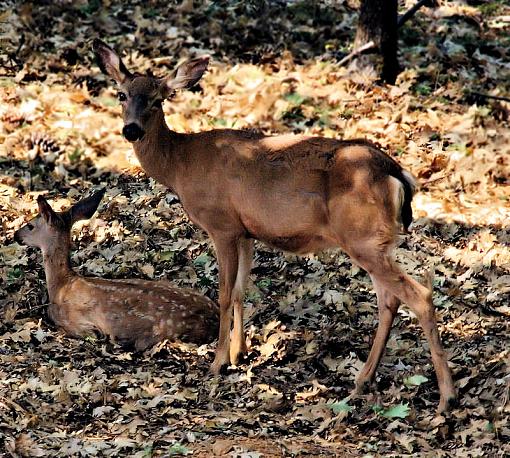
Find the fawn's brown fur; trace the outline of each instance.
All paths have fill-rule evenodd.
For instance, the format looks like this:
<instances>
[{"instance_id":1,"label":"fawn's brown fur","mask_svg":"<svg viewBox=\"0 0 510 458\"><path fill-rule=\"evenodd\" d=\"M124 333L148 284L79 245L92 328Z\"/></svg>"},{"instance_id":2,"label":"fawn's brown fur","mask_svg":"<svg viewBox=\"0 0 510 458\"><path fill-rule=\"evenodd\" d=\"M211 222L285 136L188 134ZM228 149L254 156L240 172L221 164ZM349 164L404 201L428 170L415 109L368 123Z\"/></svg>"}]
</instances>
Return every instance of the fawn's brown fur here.
<instances>
[{"instance_id":1,"label":"fawn's brown fur","mask_svg":"<svg viewBox=\"0 0 510 458\"><path fill-rule=\"evenodd\" d=\"M38 197L39 215L16 232L15 239L20 243L38 247L42 249L50 304L48 314L55 324L74 336L85 336L96 331L121 344L133 346L138 350L142 350L164 339L179 340L201 344L210 342L217 336L218 314L217 306L209 299L191 290L175 287L165 281L148 281L140 279L112 280L79 276L71 269L69 257L71 228L74 222L91 217L97 209L104 192L100 191L90 197L79 202L65 212L54 212L42 195Z\"/></svg>"}]
</instances>

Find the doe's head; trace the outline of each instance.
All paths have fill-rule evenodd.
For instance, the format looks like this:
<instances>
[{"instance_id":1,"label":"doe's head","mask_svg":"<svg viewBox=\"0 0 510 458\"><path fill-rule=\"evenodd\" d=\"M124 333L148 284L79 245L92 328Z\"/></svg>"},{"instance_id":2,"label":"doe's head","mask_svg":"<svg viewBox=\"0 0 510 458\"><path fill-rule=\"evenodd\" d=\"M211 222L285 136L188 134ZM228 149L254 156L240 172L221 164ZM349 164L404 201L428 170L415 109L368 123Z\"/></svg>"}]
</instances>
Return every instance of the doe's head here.
<instances>
[{"instance_id":1,"label":"doe's head","mask_svg":"<svg viewBox=\"0 0 510 458\"><path fill-rule=\"evenodd\" d=\"M70 230L73 224L78 221L91 218L95 212L105 192L105 189L95 192L92 196L81 200L65 211L59 212L55 212L43 196L38 196L37 201L40 214L31 220L17 231L14 233L14 240L20 244L24 244L37 247L46 252L68 248L64 245L69 243L70 234Z\"/></svg>"},{"instance_id":2,"label":"doe's head","mask_svg":"<svg viewBox=\"0 0 510 458\"><path fill-rule=\"evenodd\" d=\"M190 88L198 82L206 70L209 62L209 56L203 56L185 61L175 71L174 75L164 78L159 78L132 73L127 68L114 50L101 40L95 39L93 43L93 49L99 62L101 70L115 81L119 87L118 97L122 107L124 125L122 133L128 141L133 142L141 140L158 114L162 112L162 102L178 89Z\"/></svg>"}]
</instances>

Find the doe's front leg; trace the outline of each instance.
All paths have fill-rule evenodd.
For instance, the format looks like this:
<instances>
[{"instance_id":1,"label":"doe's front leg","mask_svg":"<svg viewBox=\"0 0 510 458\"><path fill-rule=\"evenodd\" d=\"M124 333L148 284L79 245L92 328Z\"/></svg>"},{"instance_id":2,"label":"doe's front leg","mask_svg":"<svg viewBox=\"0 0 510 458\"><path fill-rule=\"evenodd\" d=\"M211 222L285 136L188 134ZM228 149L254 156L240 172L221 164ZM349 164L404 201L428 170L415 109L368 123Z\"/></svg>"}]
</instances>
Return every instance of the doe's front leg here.
<instances>
[{"instance_id":1,"label":"doe's front leg","mask_svg":"<svg viewBox=\"0 0 510 458\"><path fill-rule=\"evenodd\" d=\"M243 317L243 303L247 280L252 266L253 254L253 240L244 237L239 240L239 254L237 274L235 283L231 299L234 311L234 320L232 336L230 346L230 360L231 364L236 365L242 355L244 355L247 351L246 341L244 332Z\"/></svg>"},{"instance_id":2,"label":"doe's front leg","mask_svg":"<svg viewBox=\"0 0 510 458\"><path fill-rule=\"evenodd\" d=\"M220 324L218 342L216 350L215 358L211 366L211 372L214 374L219 374L222 368L228 365L230 360L230 334L232 322L232 314L233 310L232 303L232 293L236 280L239 256L238 249L238 240L235 238L212 237L215 244L219 268L219 294L220 316Z\"/></svg>"}]
</instances>

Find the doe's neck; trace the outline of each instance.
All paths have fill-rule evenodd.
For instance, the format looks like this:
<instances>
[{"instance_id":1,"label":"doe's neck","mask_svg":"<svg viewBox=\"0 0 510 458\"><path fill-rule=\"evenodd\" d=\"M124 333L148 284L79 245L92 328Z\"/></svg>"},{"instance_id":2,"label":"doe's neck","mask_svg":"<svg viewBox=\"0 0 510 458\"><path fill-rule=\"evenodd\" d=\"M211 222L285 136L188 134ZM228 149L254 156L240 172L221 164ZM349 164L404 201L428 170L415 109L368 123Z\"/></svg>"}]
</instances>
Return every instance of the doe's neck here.
<instances>
[{"instance_id":1,"label":"doe's neck","mask_svg":"<svg viewBox=\"0 0 510 458\"><path fill-rule=\"evenodd\" d=\"M178 156L181 151L181 141L185 134L179 134L169 129L166 123L163 111L162 109L157 111L146 130L144 137L133 144L134 151L142 167L147 174L168 187L173 188L175 179L176 169L178 165Z\"/></svg>"}]
</instances>

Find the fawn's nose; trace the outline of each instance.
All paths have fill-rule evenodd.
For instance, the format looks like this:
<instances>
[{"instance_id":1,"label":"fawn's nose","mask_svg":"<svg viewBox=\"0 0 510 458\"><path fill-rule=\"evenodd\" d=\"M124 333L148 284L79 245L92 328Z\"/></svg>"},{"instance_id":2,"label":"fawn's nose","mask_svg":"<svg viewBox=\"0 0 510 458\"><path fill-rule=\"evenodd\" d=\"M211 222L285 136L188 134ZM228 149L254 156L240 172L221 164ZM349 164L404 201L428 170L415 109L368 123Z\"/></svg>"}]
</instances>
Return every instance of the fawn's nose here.
<instances>
[{"instance_id":1,"label":"fawn's nose","mask_svg":"<svg viewBox=\"0 0 510 458\"><path fill-rule=\"evenodd\" d=\"M14 235L14 241L19 244L23 244L23 242L18 231L16 231Z\"/></svg>"},{"instance_id":2,"label":"fawn's nose","mask_svg":"<svg viewBox=\"0 0 510 458\"><path fill-rule=\"evenodd\" d=\"M144 135L145 132L144 132L142 128L135 123L132 123L125 125L122 132L123 135L128 141L133 142L140 140Z\"/></svg>"}]
</instances>

